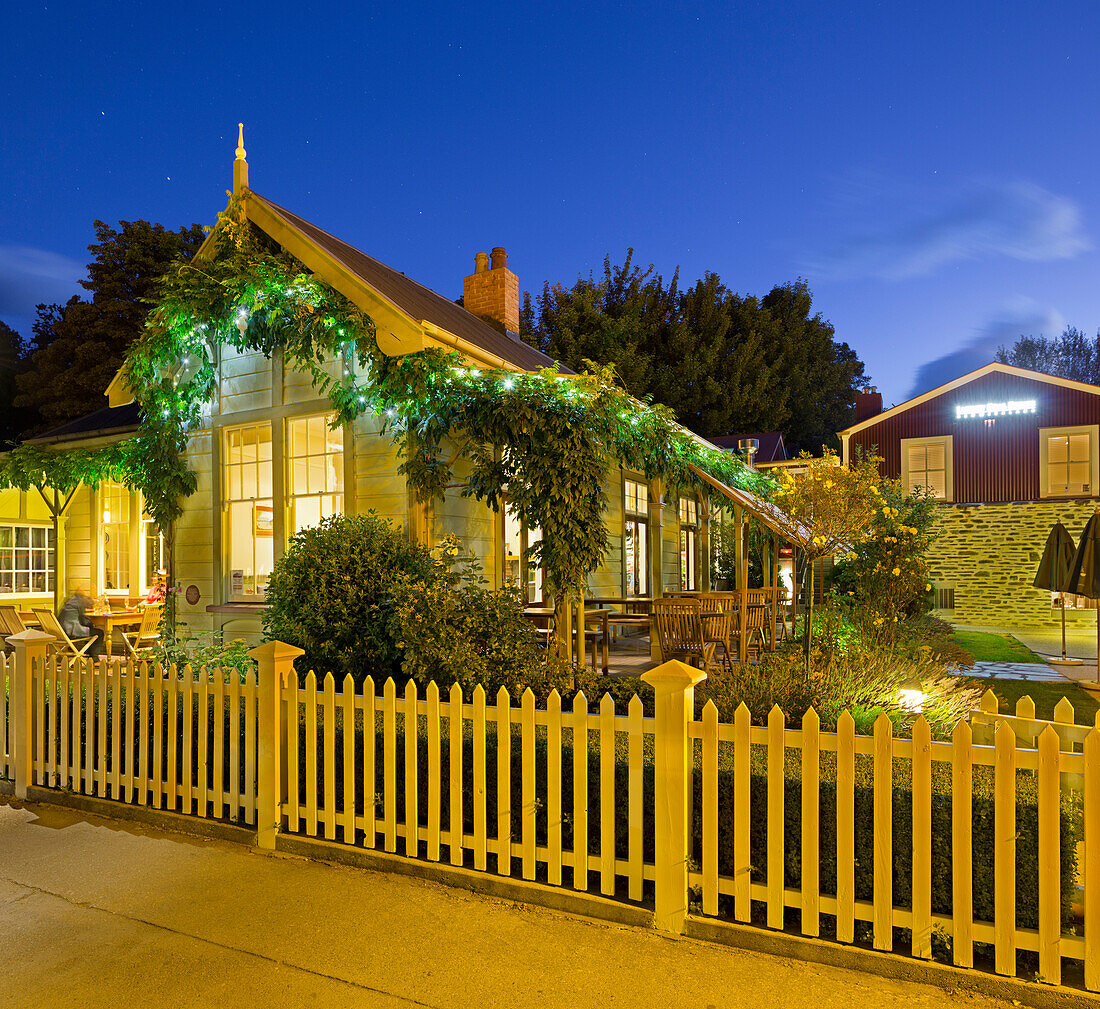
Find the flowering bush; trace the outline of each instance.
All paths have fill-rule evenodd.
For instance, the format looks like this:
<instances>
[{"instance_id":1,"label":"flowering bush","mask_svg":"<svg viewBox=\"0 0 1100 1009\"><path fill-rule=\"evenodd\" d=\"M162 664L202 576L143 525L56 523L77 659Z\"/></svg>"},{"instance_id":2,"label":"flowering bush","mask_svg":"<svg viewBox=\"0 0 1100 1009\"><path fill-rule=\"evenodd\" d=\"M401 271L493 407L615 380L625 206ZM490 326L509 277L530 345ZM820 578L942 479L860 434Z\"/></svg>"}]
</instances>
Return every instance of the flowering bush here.
<instances>
[{"instance_id":1,"label":"flowering bush","mask_svg":"<svg viewBox=\"0 0 1100 1009\"><path fill-rule=\"evenodd\" d=\"M891 636L900 621L931 609L932 586L929 580L926 552L932 540L936 511L935 499L923 490L905 492L898 480L884 480L876 492L879 503L871 524L870 535L854 545L833 571L833 587L853 600L873 629Z\"/></svg>"}]
</instances>

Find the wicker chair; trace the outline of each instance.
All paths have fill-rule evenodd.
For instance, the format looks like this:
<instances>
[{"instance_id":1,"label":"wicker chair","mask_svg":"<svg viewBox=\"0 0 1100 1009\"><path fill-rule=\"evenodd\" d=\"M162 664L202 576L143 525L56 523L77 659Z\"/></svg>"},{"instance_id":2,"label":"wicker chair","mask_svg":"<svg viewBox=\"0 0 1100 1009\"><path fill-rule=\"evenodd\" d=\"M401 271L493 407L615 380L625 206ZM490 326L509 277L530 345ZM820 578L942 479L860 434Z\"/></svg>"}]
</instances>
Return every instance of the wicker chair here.
<instances>
[{"instance_id":1,"label":"wicker chair","mask_svg":"<svg viewBox=\"0 0 1100 1009\"><path fill-rule=\"evenodd\" d=\"M667 598L653 601L651 609L652 622L656 629L663 662L674 659L694 664L701 664L702 668L708 671L712 668L716 641L705 640L700 600Z\"/></svg>"}]
</instances>

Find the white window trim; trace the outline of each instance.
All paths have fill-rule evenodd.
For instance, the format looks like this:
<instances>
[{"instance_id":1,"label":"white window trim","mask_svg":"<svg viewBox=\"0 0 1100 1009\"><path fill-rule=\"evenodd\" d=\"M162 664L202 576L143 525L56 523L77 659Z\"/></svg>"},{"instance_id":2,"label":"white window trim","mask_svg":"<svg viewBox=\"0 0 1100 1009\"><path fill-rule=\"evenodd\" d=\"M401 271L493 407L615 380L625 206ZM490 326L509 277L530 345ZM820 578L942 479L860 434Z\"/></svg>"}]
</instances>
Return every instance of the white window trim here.
<instances>
[{"instance_id":1,"label":"white window trim","mask_svg":"<svg viewBox=\"0 0 1100 1009\"><path fill-rule=\"evenodd\" d=\"M901 465L901 482L904 489L909 490L909 461L908 448L914 447L943 444L945 452L945 496L935 500L945 502L950 502L954 501L953 486L953 437L949 435L904 439L900 439Z\"/></svg>"},{"instance_id":2,"label":"white window trim","mask_svg":"<svg viewBox=\"0 0 1100 1009\"><path fill-rule=\"evenodd\" d=\"M1040 498L1067 498L1096 497L1100 483L1100 425L1080 425L1064 427L1039 429L1039 460ZM1050 488L1049 473L1049 437L1054 436L1066 436L1075 434L1088 434L1090 439L1090 489L1088 495L1071 492L1052 492Z\"/></svg>"}]
</instances>

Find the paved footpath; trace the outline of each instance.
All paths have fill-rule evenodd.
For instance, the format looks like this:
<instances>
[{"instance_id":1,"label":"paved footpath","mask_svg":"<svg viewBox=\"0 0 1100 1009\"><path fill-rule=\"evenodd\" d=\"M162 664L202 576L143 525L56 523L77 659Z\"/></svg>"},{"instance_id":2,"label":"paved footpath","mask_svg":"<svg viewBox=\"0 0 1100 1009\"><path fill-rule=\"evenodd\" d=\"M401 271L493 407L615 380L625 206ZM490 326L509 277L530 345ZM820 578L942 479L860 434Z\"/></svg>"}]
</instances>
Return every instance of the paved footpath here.
<instances>
[{"instance_id":1,"label":"paved footpath","mask_svg":"<svg viewBox=\"0 0 1100 1009\"><path fill-rule=\"evenodd\" d=\"M964 1006L985 1009L1006 1004L978 996L685 940L482 897L430 882L282 856L261 855L234 845L157 831L48 806L26 806L0 797L0 1004L6 1009L104 1006L179 1009L202 1006L447 1007L728 1007L876 1007Z\"/></svg>"}]
</instances>

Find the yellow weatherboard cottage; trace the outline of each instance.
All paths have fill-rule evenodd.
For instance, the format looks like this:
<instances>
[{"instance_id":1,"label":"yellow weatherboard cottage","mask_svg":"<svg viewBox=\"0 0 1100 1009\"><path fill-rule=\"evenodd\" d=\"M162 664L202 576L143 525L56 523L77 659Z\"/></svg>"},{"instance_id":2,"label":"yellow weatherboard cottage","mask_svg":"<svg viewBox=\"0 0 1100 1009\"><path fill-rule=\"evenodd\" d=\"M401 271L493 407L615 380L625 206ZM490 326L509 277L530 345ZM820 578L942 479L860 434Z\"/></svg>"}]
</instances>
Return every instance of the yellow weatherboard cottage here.
<instances>
[{"instance_id":1,"label":"yellow weatherboard cottage","mask_svg":"<svg viewBox=\"0 0 1100 1009\"><path fill-rule=\"evenodd\" d=\"M491 585L517 584L531 603L543 597L542 577L525 555L542 533L525 527L505 508L498 510L460 492L467 460L458 459L442 501L423 504L399 468L399 454L381 419L366 412L335 428L333 400L318 385L317 376L288 365L279 346L265 352L215 342L210 349L215 378L197 423L187 429L183 457L196 482L171 530L159 528L140 492L110 478L63 493L52 490L44 472L28 490L0 490L0 599L25 609L53 601L74 588L130 600L145 593L158 571L171 567L179 591L177 619L192 632L217 631L254 640L259 636L266 581L292 535L330 514L375 511L426 543L454 535L478 558ZM390 357L436 348L457 353L471 375L479 369L537 373L556 365L517 337L519 286L502 247L476 256L474 272L465 278L462 308L250 189L242 129L233 166L234 197L250 225L372 320L379 350ZM735 493L703 472L697 488L669 493L662 480L612 466L605 491L608 546L604 561L587 579L586 594L607 597L658 596L665 589L702 589L710 586L708 481L722 493ZM142 432L142 415L123 372L106 389L107 407L28 442L33 447L67 449L124 445ZM317 367L336 384L355 363L331 354ZM196 269L214 253L216 228L194 259ZM182 374L191 363L185 356L178 364ZM736 502L752 510L748 495Z\"/></svg>"}]
</instances>

